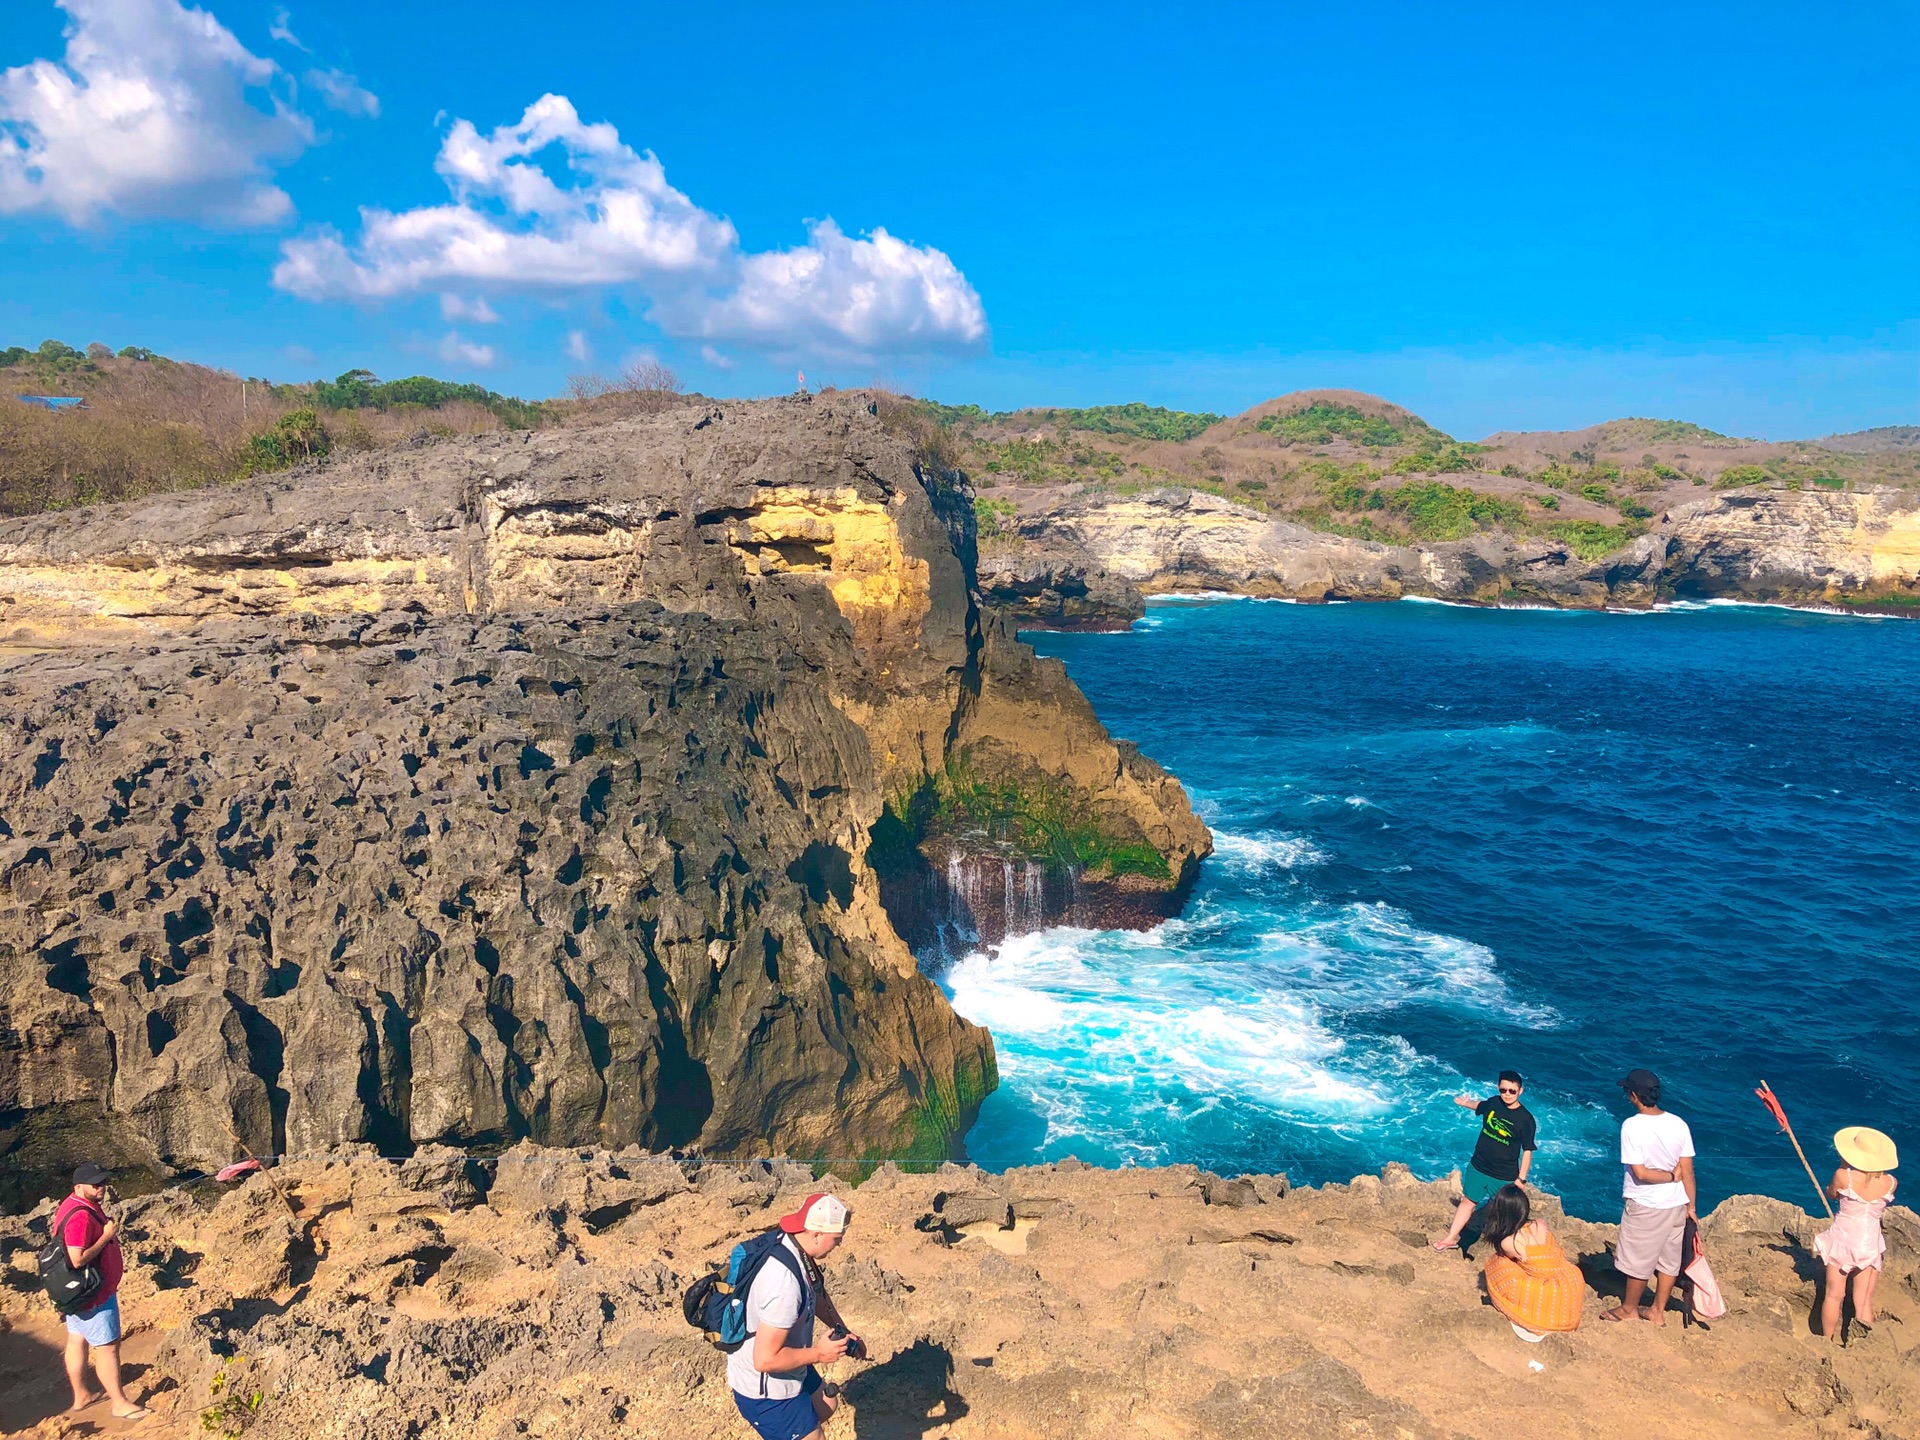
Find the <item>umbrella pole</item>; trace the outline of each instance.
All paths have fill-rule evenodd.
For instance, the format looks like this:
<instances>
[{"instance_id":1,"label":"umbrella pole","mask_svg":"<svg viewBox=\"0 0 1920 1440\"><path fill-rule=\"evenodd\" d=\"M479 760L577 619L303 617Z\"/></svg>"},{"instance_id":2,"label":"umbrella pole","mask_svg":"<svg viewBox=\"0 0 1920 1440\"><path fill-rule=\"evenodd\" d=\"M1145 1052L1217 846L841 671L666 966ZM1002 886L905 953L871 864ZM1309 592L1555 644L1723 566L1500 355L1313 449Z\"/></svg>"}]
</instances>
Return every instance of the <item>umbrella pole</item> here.
<instances>
[{"instance_id":1,"label":"umbrella pole","mask_svg":"<svg viewBox=\"0 0 1920 1440\"><path fill-rule=\"evenodd\" d=\"M1833 1218L1833 1212L1827 1198L1825 1188L1821 1186L1790 1124L1782 1111L1780 1115L1784 1131L1788 1136L1809 1178L1819 1196L1823 1209L1829 1219ZM1766 1087L1764 1079L1761 1086Z\"/></svg>"}]
</instances>

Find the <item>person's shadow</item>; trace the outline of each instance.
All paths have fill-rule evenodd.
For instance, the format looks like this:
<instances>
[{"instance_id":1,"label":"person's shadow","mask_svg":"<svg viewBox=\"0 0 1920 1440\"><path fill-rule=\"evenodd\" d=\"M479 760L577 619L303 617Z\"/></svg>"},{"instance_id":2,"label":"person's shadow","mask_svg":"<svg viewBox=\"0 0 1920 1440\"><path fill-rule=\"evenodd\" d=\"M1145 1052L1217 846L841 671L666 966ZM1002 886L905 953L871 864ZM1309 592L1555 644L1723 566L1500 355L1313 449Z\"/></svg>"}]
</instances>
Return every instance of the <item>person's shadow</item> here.
<instances>
[{"instance_id":1,"label":"person's shadow","mask_svg":"<svg viewBox=\"0 0 1920 1440\"><path fill-rule=\"evenodd\" d=\"M967 1403L953 1387L954 1363L950 1350L924 1338L885 1361L862 1371L842 1388L847 1400L854 1408L854 1433L858 1440L919 1440L934 1429L951 1423L969 1413Z\"/></svg>"}]
</instances>

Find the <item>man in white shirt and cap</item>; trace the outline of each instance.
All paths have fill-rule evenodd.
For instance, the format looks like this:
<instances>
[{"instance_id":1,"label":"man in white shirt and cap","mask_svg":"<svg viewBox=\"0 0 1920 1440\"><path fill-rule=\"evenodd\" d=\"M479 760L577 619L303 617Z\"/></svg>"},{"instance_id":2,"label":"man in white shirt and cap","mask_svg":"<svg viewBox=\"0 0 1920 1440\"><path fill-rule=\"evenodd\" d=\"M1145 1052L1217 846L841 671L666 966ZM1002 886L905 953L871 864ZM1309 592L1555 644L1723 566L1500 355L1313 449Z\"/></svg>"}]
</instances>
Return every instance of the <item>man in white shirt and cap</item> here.
<instances>
[{"instance_id":1,"label":"man in white shirt and cap","mask_svg":"<svg viewBox=\"0 0 1920 1440\"><path fill-rule=\"evenodd\" d=\"M837 1392L824 1382L817 1367L865 1350L860 1338L847 1328L822 1285L818 1263L840 1246L851 1218L847 1205L831 1194L815 1193L778 1223L785 1237L758 1270L749 1286L746 1307L748 1341L728 1357L728 1379L739 1411L763 1440L816 1440L840 1401ZM825 1339L815 1343L816 1315L833 1327Z\"/></svg>"}]
</instances>

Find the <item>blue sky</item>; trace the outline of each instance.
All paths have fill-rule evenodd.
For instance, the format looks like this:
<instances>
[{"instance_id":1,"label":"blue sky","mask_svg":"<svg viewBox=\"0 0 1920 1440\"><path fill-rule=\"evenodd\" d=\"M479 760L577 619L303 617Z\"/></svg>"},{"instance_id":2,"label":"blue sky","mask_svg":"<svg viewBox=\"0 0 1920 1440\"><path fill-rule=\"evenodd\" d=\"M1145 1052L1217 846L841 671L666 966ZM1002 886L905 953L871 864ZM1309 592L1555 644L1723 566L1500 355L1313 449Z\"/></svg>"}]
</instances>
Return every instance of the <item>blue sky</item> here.
<instances>
[{"instance_id":1,"label":"blue sky","mask_svg":"<svg viewBox=\"0 0 1920 1440\"><path fill-rule=\"evenodd\" d=\"M525 396L555 393L568 373L656 355L710 394L880 380L956 402L1074 404L1134 399L1230 412L1302 385L1345 385L1386 394L1461 436L1655 413L1773 438L1920 420L1920 7L1652 6L1049 7L509 5L331 4L88 0L6 0L0 37L0 343L130 343L283 380L354 367L468 378Z\"/></svg>"}]
</instances>

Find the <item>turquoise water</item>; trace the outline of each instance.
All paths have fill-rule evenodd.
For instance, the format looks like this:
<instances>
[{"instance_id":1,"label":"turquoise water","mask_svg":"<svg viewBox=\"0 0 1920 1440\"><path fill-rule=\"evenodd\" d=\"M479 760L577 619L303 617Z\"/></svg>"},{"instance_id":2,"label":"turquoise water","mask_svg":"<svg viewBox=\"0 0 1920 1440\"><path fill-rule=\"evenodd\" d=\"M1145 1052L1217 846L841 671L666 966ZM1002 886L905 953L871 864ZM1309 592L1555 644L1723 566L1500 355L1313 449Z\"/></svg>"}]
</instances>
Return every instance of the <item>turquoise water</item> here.
<instances>
[{"instance_id":1,"label":"turquoise water","mask_svg":"<svg viewBox=\"0 0 1920 1440\"><path fill-rule=\"evenodd\" d=\"M1474 1118L1449 1103L1456 1091L1489 1092L1500 1067L1522 1070L1543 1137L1534 1177L1590 1217L1618 1210L1616 1079L1634 1065L1655 1068L1696 1135L1703 1200L1754 1190L1813 1205L1806 1176L1751 1091L1763 1077L1778 1091L1824 1182L1836 1127L1870 1122L1920 1157L1920 874L1920 624L1749 607L1683 607L1642 615L1489 610L1414 603L1306 606L1246 601L1160 603L1127 635L1028 635L1067 665L1106 723L1182 777L1218 844L1184 915L1147 934L1054 929L957 962L940 977L959 1011L993 1028L1003 1079L967 1139L970 1156L993 1168L1074 1154L1106 1163L1191 1161L1223 1171L1288 1170L1299 1181L1343 1180L1397 1158L1429 1178L1465 1162Z\"/></svg>"}]
</instances>

